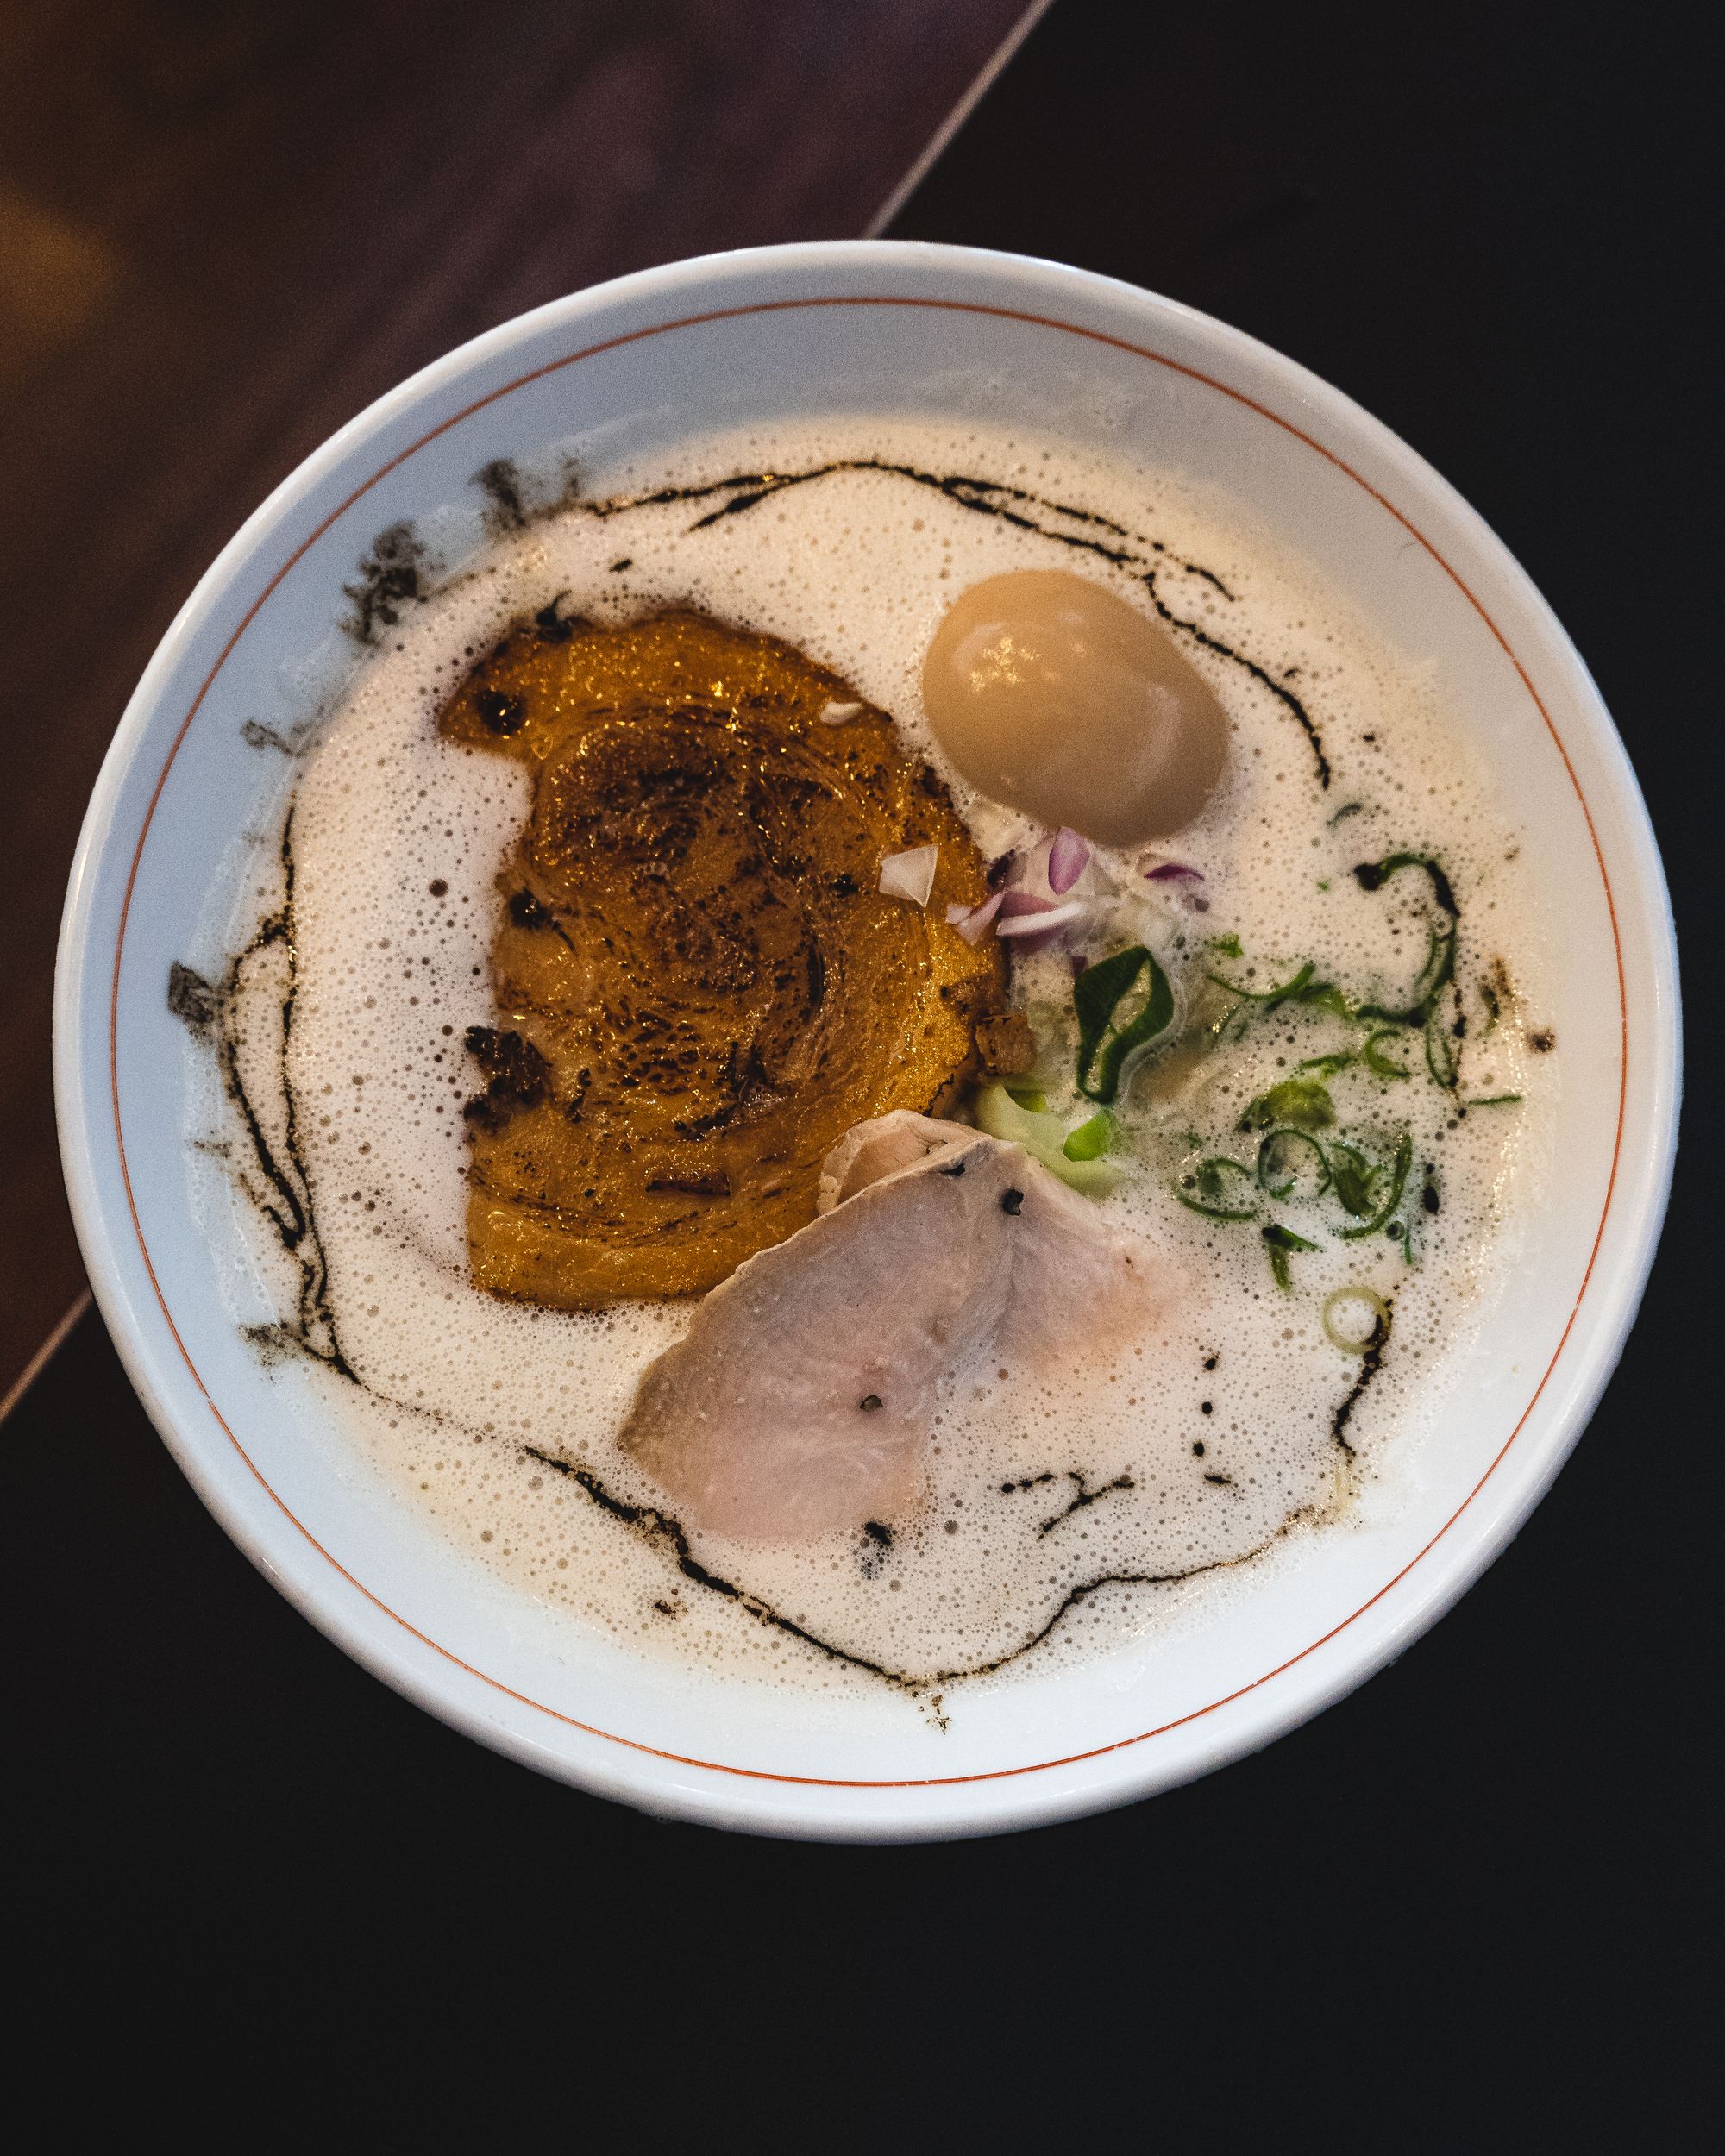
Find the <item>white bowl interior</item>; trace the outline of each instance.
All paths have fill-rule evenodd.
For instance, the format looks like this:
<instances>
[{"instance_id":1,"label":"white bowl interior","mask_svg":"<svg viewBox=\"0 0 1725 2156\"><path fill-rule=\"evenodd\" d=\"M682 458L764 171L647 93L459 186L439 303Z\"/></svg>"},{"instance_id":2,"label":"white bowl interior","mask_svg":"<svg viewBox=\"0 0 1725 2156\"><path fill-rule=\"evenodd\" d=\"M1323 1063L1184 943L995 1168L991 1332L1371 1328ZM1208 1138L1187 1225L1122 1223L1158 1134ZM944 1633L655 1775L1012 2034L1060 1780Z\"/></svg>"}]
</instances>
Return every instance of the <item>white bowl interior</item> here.
<instances>
[{"instance_id":1,"label":"white bowl interior","mask_svg":"<svg viewBox=\"0 0 1725 2156\"><path fill-rule=\"evenodd\" d=\"M957 250L874 244L762 251L655 272L542 310L442 360L343 430L261 509L213 567L160 650L124 719L97 792L74 876L62 950L57 1050L66 1169L99 1299L152 1415L216 1515L285 1593L379 1675L481 1739L568 1780L669 1813L781 1832L860 1836L975 1832L1064 1815L1164 1787L1267 1740L1400 1651L1502 1547L1557 1469L1616 1358L1649 1263L1669 1175L1677 1075L1674 962L1662 880L1633 777L1587 674L1535 591L1472 512L1402 443L1291 363L1176 305L1070 270ZM837 411L1011 420L1170 466L1226 491L1352 598L1395 643L1436 660L1445 693L1521 823L1566 925L1552 985L1562 1050L1558 1156L1514 1291L1499 1301L1398 1516L1324 1539L1320 1561L1275 1569L1201 1628L966 1701L944 1735L899 1698L865 1695L812 1710L787 1693L694 1676L578 1631L488 1579L360 1467L307 1373L264 1369L235 1333L191 1200L185 1134L195 1050L163 999L169 962L194 956L282 768L242 742L246 718L284 727L302 715L305 679L328 666L344 586L379 530L411 518L451 561L480 540L474 471L497 456L532 463L575 436L599 461L731 424Z\"/></svg>"}]
</instances>

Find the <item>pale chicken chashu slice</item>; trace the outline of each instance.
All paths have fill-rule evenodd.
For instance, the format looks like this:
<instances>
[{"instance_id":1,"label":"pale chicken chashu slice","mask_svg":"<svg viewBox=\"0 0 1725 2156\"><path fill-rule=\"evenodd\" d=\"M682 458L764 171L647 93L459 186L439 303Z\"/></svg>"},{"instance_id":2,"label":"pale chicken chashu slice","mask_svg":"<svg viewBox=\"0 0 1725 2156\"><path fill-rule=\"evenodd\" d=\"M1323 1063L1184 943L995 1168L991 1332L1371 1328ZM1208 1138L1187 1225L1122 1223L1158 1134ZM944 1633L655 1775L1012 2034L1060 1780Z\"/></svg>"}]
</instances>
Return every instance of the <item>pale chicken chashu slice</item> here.
<instances>
[{"instance_id":1,"label":"pale chicken chashu slice","mask_svg":"<svg viewBox=\"0 0 1725 2156\"><path fill-rule=\"evenodd\" d=\"M902 1110L856 1126L826 1156L815 1222L744 1263L699 1307L687 1335L644 1371L620 1439L625 1451L674 1500L685 1526L752 1539L792 1539L906 1517L921 1501L936 1386L946 1373L987 1350L987 1368L1035 1378L1118 1349L1151 1330L1166 1296L1152 1258L1018 1147L959 1125Z\"/></svg>"}]
</instances>

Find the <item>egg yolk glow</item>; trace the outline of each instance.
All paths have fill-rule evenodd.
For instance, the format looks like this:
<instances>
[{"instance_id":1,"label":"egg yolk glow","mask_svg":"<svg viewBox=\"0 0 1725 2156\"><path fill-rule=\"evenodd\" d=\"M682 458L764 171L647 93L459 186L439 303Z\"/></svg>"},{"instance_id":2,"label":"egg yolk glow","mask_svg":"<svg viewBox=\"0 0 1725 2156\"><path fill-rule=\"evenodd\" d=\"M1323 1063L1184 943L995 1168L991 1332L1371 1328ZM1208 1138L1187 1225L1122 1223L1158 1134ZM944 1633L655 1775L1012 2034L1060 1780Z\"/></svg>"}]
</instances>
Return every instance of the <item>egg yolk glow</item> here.
<instances>
[{"instance_id":1,"label":"egg yolk glow","mask_svg":"<svg viewBox=\"0 0 1725 2156\"><path fill-rule=\"evenodd\" d=\"M1053 825L1067 825L1101 843L1123 848L1170 836L1198 817L1220 783L1227 758L1228 723L1220 700L1164 630L1106 588L1063 570L1014 572L985 580L963 592L940 624L925 659L922 692L932 735L961 774L984 795Z\"/></svg>"}]
</instances>

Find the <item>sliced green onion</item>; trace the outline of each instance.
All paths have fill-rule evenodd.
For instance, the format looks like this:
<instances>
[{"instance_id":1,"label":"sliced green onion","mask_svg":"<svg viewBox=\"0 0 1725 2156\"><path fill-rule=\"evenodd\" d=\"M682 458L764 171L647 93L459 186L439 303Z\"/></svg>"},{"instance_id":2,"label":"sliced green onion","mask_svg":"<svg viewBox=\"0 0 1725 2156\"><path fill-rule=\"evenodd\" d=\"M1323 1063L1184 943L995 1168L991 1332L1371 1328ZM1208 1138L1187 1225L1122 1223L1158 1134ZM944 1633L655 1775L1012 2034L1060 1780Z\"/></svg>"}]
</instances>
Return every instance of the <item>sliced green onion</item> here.
<instances>
[{"instance_id":1,"label":"sliced green onion","mask_svg":"<svg viewBox=\"0 0 1725 2156\"><path fill-rule=\"evenodd\" d=\"M1306 1006L1327 1011L1349 1023L1352 1023L1358 1014L1340 989L1335 984L1314 982L1300 993L1297 1000Z\"/></svg>"},{"instance_id":2,"label":"sliced green onion","mask_svg":"<svg viewBox=\"0 0 1725 2156\"><path fill-rule=\"evenodd\" d=\"M1306 1131L1283 1126L1270 1132L1259 1145L1256 1171L1258 1181L1271 1198L1281 1201L1293 1194L1299 1179L1298 1150L1304 1147L1314 1158L1319 1180L1310 1197L1320 1197L1332 1181L1331 1168L1321 1146Z\"/></svg>"},{"instance_id":3,"label":"sliced green onion","mask_svg":"<svg viewBox=\"0 0 1725 2156\"><path fill-rule=\"evenodd\" d=\"M1026 1152L1080 1194L1099 1198L1108 1194L1125 1179L1126 1171L1119 1163L1098 1157L1073 1158L1064 1151L1069 1133L1058 1115L1031 1110L1015 1100L1005 1085L995 1083L982 1088L975 1098L974 1111L978 1126L996 1138L1021 1145Z\"/></svg>"},{"instance_id":4,"label":"sliced green onion","mask_svg":"<svg viewBox=\"0 0 1725 2156\"><path fill-rule=\"evenodd\" d=\"M1096 1160L1111 1149L1114 1133L1113 1118L1104 1109L1099 1112L1069 1134L1063 1142L1063 1153L1068 1162L1086 1162Z\"/></svg>"},{"instance_id":5,"label":"sliced green onion","mask_svg":"<svg viewBox=\"0 0 1725 2156\"><path fill-rule=\"evenodd\" d=\"M1338 1288L1326 1300L1322 1311L1322 1324L1326 1335L1339 1350L1351 1356L1364 1355L1387 1338L1390 1323L1389 1306L1376 1290L1363 1284L1354 1284ZM1362 1305L1371 1313L1371 1325L1363 1338L1352 1338L1334 1322L1338 1311L1355 1303Z\"/></svg>"},{"instance_id":6,"label":"sliced green onion","mask_svg":"<svg viewBox=\"0 0 1725 2156\"><path fill-rule=\"evenodd\" d=\"M1405 1130L1398 1138L1394 1156L1389 1166L1389 1188L1386 1197L1375 1213L1358 1225L1340 1230L1343 1239L1359 1239L1382 1230L1390 1219L1401 1200L1412 1157L1411 1135Z\"/></svg>"},{"instance_id":7,"label":"sliced green onion","mask_svg":"<svg viewBox=\"0 0 1725 2156\"><path fill-rule=\"evenodd\" d=\"M1117 1160L1104 1157L1088 1161L1073 1161L1064 1158L1063 1154L1057 1159L1044 1159L1039 1155L1036 1156L1064 1182L1080 1194L1100 1200L1107 1196L1130 1178L1127 1168Z\"/></svg>"},{"instance_id":8,"label":"sliced green onion","mask_svg":"<svg viewBox=\"0 0 1725 2156\"><path fill-rule=\"evenodd\" d=\"M1375 863L1364 862L1356 865L1353 874L1364 890L1373 892L1405 868L1417 868L1427 874L1440 909L1453 918L1459 914L1447 875L1435 857L1405 851L1391 855Z\"/></svg>"},{"instance_id":9,"label":"sliced green onion","mask_svg":"<svg viewBox=\"0 0 1725 2156\"><path fill-rule=\"evenodd\" d=\"M1327 1088L1318 1081L1296 1077L1281 1082L1250 1103L1240 1119L1240 1128L1263 1130L1282 1123L1310 1131L1327 1128L1337 1121L1333 1103Z\"/></svg>"},{"instance_id":10,"label":"sliced green onion","mask_svg":"<svg viewBox=\"0 0 1725 2156\"><path fill-rule=\"evenodd\" d=\"M1256 1217L1258 1206L1251 1171L1239 1163L1222 1156L1205 1159L1174 1188L1174 1195L1187 1209L1209 1219L1228 1221L1247 1221ZM1244 1210L1229 1205L1224 1178L1231 1173L1247 1186ZM1195 1189L1196 1197L1188 1194Z\"/></svg>"},{"instance_id":11,"label":"sliced green onion","mask_svg":"<svg viewBox=\"0 0 1725 2156\"><path fill-rule=\"evenodd\" d=\"M1394 1039L1397 1037L1395 1028L1383 1027L1374 1032L1368 1039L1361 1053L1364 1065L1376 1075L1388 1078L1405 1080L1412 1075L1407 1069L1392 1062L1383 1054L1378 1046L1379 1042Z\"/></svg>"},{"instance_id":12,"label":"sliced green onion","mask_svg":"<svg viewBox=\"0 0 1725 2156\"><path fill-rule=\"evenodd\" d=\"M1278 1223L1264 1226L1261 1234L1268 1250L1273 1276L1278 1288L1287 1291L1291 1286L1291 1275L1289 1262L1289 1254L1295 1251L1313 1251L1318 1247L1316 1244L1299 1236Z\"/></svg>"},{"instance_id":13,"label":"sliced green onion","mask_svg":"<svg viewBox=\"0 0 1725 2156\"><path fill-rule=\"evenodd\" d=\"M1295 1066L1295 1074L1314 1070L1323 1076L1330 1076L1352 1064L1355 1059L1353 1051L1350 1050L1306 1059Z\"/></svg>"},{"instance_id":14,"label":"sliced green onion","mask_svg":"<svg viewBox=\"0 0 1725 2156\"><path fill-rule=\"evenodd\" d=\"M1330 1146L1329 1163L1338 1200L1345 1211L1356 1219L1365 1217L1372 1209L1371 1189L1381 1171L1368 1163L1354 1147L1336 1140Z\"/></svg>"},{"instance_id":15,"label":"sliced green onion","mask_svg":"<svg viewBox=\"0 0 1725 2156\"><path fill-rule=\"evenodd\" d=\"M1458 1064L1453 1040L1444 1022L1444 1015L1440 1006L1434 1003L1427 1017L1425 1024L1425 1055L1427 1069L1433 1081L1445 1089L1452 1089L1458 1081Z\"/></svg>"},{"instance_id":16,"label":"sliced green onion","mask_svg":"<svg viewBox=\"0 0 1725 2156\"><path fill-rule=\"evenodd\" d=\"M1524 1097L1518 1094L1505 1094L1469 1100L1460 1105L1469 1108L1482 1108L1519 1104L1522 1102Z\"/></svg>"},{"instance_id":17,"label":"sliced green onion","mask_svg":"<svg viewBox=\"0 0 1725 2156\"><path fill-rule=\"evenodd\" d=\"M1433 933L1427 964L1415 985L1414 998L1416 1005L1431 1005L1453 977L1458 931L1453 924L1441 937Z\"/></svg>"},{"instance_id":18,"label":"sliced green onion","mask_svg":"<svg viewBox=\"0 0 1725 2156\"><path fill-rule=\"evenodd\" d=\"M1212 972L1206 979L1234 996L1262 1006L1266 1014L1289 1000L1314 1009L1326 1010L1351 1024L1359 1014L1336 984L1315 979L1316 966L1310 961L1303 962L1287 981L1264 991L1252 991Z\"/></svg>"},{"instance_id":19,"label":"sliced green onion","mask_svg":"<svg viewBox=\"0 0 1725 2156\"><path fill-rule=\"evenodd\" d=\"M1427 958L1413 987L1409 1005L1401 1011L1375 1005L1364 1006L1359 1016L1395 1025L1419 1025L1427 1021L1443 990L1454 975L1459 912L1448 876L1436 858L1405 851L1387 856L1380 862L1358 863L1352 872L1364 890L1373 892L1406 868L1417 868L1428 877L1438 906L1448 919L1444 931L1430 927Z\"/></svg>"},{"instance_id":20,"label":"sliced green onion","mask_svg":"<svg viewBox=\"0 0 1725 2156\"><path fill-rule=\"evenodd\" d=\"M1239 958L1243 956L1243 950L1238 934L1229 933L1208 939L1207 948L1226 956Z\"/></svg>"},{"instance_id":21,"label":"sliced green onion","mask_svg":"<svg viewBox=\"0 0 1725 2156\"><path fill-rule=\"evenodd\" d=\"M1230 993L1249 1001L1264 1004L1270 1009L1289 997L1298 995L1313 979L1316 968L1312 962L1305 962L1287 981L1270 990L1259 992L1243 987L1214 974L1207 975L1208 979Z\"/></svg>"}]
</instances>

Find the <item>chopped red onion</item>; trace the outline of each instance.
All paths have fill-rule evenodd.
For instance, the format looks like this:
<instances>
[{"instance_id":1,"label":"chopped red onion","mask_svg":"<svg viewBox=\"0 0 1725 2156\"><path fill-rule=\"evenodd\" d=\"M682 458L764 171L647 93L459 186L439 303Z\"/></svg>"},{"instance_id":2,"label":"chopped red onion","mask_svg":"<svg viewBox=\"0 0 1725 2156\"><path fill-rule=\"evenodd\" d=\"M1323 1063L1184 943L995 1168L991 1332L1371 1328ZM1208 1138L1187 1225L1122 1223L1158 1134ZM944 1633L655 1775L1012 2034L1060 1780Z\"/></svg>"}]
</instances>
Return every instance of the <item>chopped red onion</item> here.
<instances>
[{"instance_id":1,"label":"chopped red onion","mask_svg":"<svg viewBox=\"0 0 1725 2156\"><path fill-rule=\"evenodd\" d=\"M1000 937L1015 939L1017 949L1028 953L1060 940L1069 932L1091 927L1115 893L1113 882L1096 860L1091 844L1077 832L1064 827L1025 854L1008 857L1010 866L995 930Z\"/></svg>"},{"instance_id":2,"label":"chopped red onion","mask_svg":"<svg viewBox=\"0 0 1725 2156\"><path fill-rule=\"evenodd\" d=\"M1013 909L1008 918L1007 907L1002 907L1002 917L996 924L996 934L1001 937L1045 938L1088 914L1090 908L1085 900L1070 900L1053 907L1039 901L1025 909Z\"/></svg>"},{"instance_id":3,"label":"chopped red onion","mask_svg":"<svg viewBox=\"0 0 1725 2156\"><path fill-rule=\"evenodd\" d=\"M1046 912L1054 908L1057 901L1018 886L1009 886L1000 893L1002 913L1007 917L1026 916Z\"/></svg>"},{"instance_id":4,"label":"chopped red onion","mask_svg":"<svg viewBox=\"0 0 1725 2156\"><path fill-rule=\"evenodd\" d=\"M1067 827L1062 827L1055 836L1049 849L1046 868L1047 880L1051 892L1062 896L1071 889L1089 862L1091 852L1089 843L1079 834Z\"/></svg>"},{"instance_id":5,"label":"chopped red onion","mask_svg":"<svg viewBox=\"0 0 1725 2156\"><path fill-rule=\"evenodd\" d=\"M1203 912L1209 911L1209 899L1202 894L1207 880L1202 871L1185 863L1159 859L1153 854L1142 857L1139 865L1141 874L1145 881L1170 884L1175 887L1182 903L1194 912Z\"/></svg>"},{"instance_id":6,"label":"chopped red onion","mask_svg":"<svg viewBox=\"0 0 1725 2156\"><path fill-rule=\"evenodd\" d=\"M879 888L883 894L904 898L919 906L925 907L932 888L938 851L938 844L929 844L884 856L880 865Z\"/></svg>"},{"instance_id":7,"label":"chopped red onion","mask_svg":"<svg viewBox=\"0 0 1725 2156\"><path fill-rule=\"evenodd\" d=\"M1002 904L1006 893L997 892L986 900L973 908L954 904L946 907L946 919L967 943L975 945L979 943Z\"/></svg>"}]
</instances>

